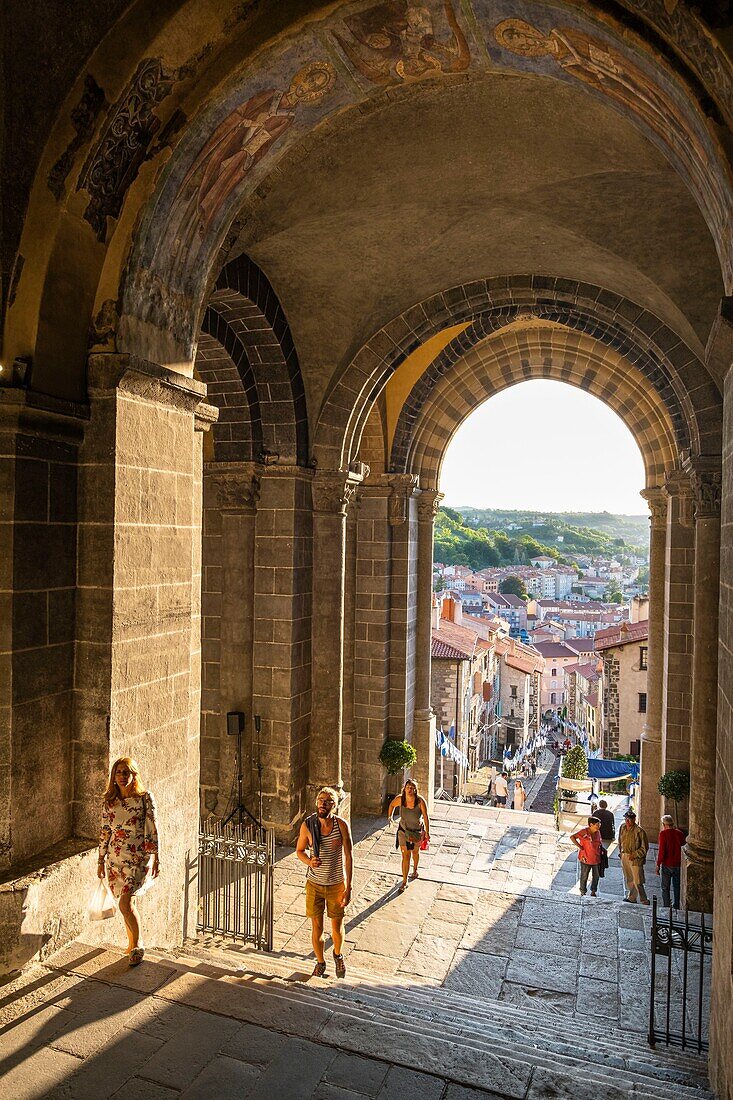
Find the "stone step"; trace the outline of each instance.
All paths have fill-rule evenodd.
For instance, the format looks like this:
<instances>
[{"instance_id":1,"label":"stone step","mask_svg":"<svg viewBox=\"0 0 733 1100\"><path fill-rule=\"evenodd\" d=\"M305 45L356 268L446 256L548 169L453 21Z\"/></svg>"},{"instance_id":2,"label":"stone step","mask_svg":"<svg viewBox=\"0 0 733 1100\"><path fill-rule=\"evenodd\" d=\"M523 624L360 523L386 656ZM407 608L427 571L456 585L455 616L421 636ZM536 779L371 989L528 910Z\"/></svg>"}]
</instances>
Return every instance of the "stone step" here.
<instances>
[{"instance_id":1,"label":"stone step","mask_svg":"<svg viewBox=\"0 0 733 1100\"><path fill-rule=\"evenodd\" d=\"M653 1052L629 1048L627 1033L624 1056L599 1049L595 1041L549 1039L529 1024L524 1031L500 1011L493 1027L468 1018L457 1021L440 1012L417 1011L414 1005L399 998L399 984L378 996L357 983L300 982L256 974L237 976L221 971L220 981L246 995L248 990L269 996L291 1011L294 1004L301 1006L307 1018L308 1011L330 1009L333 1016L317 1038L359 1053L389 1058L424 1070L426 1060L445 1047L452 1052L450 1062L456 1080L496 1089L497 1055L510 1078L520 1078L522 1068L563 1078L566 1083L590 1073L594 1084L608 1096L632 1095L653 1100L668 1100L672 1088L676 1100L708 1100L711 1094L698 1086L702 1073L688 1065L684 1069ZM161 960L186 968L187 962L179 955L173 960L160 953ZM206 967L206 977L212 977L215 967ZM193 958L197 968L201 966L201 958Z\"/></svg>"},{"instance_id":2,"label":"stone step","mask_svg":"<svg viewBox=\"0 0 733 1100\"><path fill-rule=\"evenodd\" d=\"M246 981L260 990L270 986L273 993L286 985L289 995L305 1005L343 1004L351 1018L407 1030L412 1034L448 1039L457 1046L490 1054L500 1050L502 1055L516 1062L564 1072L572 1079L583 1067L592 1067L593 1081L599 1084L603 1081L616 1087L645 1081L645 1096L668 1098L672 1087L678 1098L709 1097L710 1093L699 1088L700 1077L705 1077L704 1068L678 1064L646 1048L625 1044L623 1052L599 1049L594 1036L578 1035L571 1039L539 1035L533 1025L528 1024L525 1029L498 1019L493 1026L479 1025L469 1019L457 1020L444 1013L423 1011L418 1017L409 1005L386 995L378 998L365 996L361 990L351 991L340 983L318 990L300 983L285 983L280 979L251 978Z\"/></svg>"},{"instance_id":3,"label":"stone step","mask_svg":"<svg viewBox=\"0 0 733 1100\"><path fill-rule=\"evenodd\" d=\"M411 1005L417 1013L432 1013L443 1010L453 1018L463 1020L468 1027L480 1024L518 1027L552 1040L560 1030L574 1035L578 1028L578 1017L555 1009L535 1009L471 995L437 986L419 984L419 979L411 979L405 975L383 975L353 968L347 961L347 979L343 982L331 982L328 987L337 990L352 989L365 992L374 990L378 996L399 996L402 1002ZM592 1040L595 1048L615 1055L619 1049L627 1049L631 1045L643 1055L650 1053L644 1033L601 1021L602 1034ZM244 955L245 971L255 976L279 978L292 985L305 984L293 977L293 961L275 954ZM693 1065L695 1074L706 1074L706 1062L703 1056L661 1046L656 1053L669 1064L688 1069ZM224 965L230 965L225 952L196 951L189 954L194 964L203 959L217 959ZM303 960L303 977L310 972L312 960Z\"/></svg>"}]
</instances>

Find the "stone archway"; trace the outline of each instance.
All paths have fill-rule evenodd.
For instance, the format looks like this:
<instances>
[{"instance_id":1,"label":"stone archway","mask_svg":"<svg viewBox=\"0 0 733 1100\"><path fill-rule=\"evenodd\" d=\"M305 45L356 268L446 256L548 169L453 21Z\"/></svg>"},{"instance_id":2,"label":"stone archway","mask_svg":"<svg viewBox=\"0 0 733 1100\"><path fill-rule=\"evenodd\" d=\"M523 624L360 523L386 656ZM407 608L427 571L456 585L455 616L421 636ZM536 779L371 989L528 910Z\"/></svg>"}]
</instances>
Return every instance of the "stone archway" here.
<instances>
[{"instance_id":1,"label":"stone archway","mask_svg":"<svg viewBox=\"0 0 733 1100\"><path fill-rule=\"evenodd\" d=\"M355 517L357 553L362 545L360 527L366 506L373 531L378 507L384 545L398 572L380 571L382 589L407 620L407 647L384 621L382 646L395 637L398 678L407 682L397 712L392 706L379 725L374 714L355 714L355 759L365 759L364 745L375 725L384 736L401 727L411 732L428 766L420 768L420 779L431 783L432 729L429 698L429 593L432 568L432 525L442 457L456 427L486 396L529 377L554 377L585 388L609 404L627 423L642 449L647 475L646 495L652 511L652 620L650 624L649 703L643 752L642 813L648 828L654 828L660 812L656 784L662 766L687 766L699 758L714 716L707 709L704 727L693 708L683 714L673 700L692 696L706 709L705 679L696 683L690 663L683 667L675 655L690 648L699 631L715 629L715 616L702 612L716 583L715 538L706 519L710 488L719 482L722 402L714 382L690 390L691 377L700 372L697 358L655 319L629 304L606 299L617 311L612 318L603 315L602 292L562 285L559 302L552 301L550 279L533 291L520 279L500 286L497 303L484 311L475 285L472 298L457 289L431 300L436 319L431 325L424 302L417 320L421 336L463 322L463 327L419 374L403 403L390 440L389 472L360 488L362 503ZM315 437L314 450L320 462L356 462L364 425L373 423L375 403L419 341L418 333L409 330L406 314L365 347L332 388L333 406L325 405ZM711 812L699 802L705 771L697 771L691 809L692 837L704 836L705 853L688 875L690 897L695 894L694 873L704 879L710 851ZM395 674L372 666L354 689L354 697L377 697L379 683ZM371 570L356 560L355 634L360 632L359 576ZM681 599L680 592L697 592L694 598ZM354 788L359 799L359 777L354 775ZM699 522L692 522L692 499Z\"/></svg>"},{"instance_id":2,"label":"stone archway","mask_svg":"<svg viewBox=\"0 0 733 1100\"><path fill-rule=\"evenodd\" d=\"M287 840L300 814L306 778L294 760L309 716L309 670L300 641L310 627L310 608L306 603L298 616L284 605L297 599L301 582L296 567L310 532L296 500L308 486L308 426L302 377L290 329L277 296L262 271L244 254L223 267L208 302L198 343L195 369L219 415L211 432L212 444L203 472L201 778L201 813L223 817L235 800L235 741L228 735L226 713L241 712L245 717L243 744L244 803L251 814L258 815L260 768L265 819ZM254 729L254 714L262 721L259 732Z\"/></svg>"},{"instance_id":3,"label":"stone archway","mask_svg":"<svg viewBox=\"0 0 733 1100\"><path fill-rule=\"evenodd\" d=\"M267 742L265 815L286 837L302 817L308 783L337 782L350 754L364 795L380 786L382 773L358 740L363 728L374 743L412 721L429 728L423 661L427 617L414 615L416 591L428 589L435 486L451 417L463 414L442 387L475 352L528 321L596 340L597 375L573 374L632 417L646 452L653 517L657 648L691 664L685 640L696 635L691 691L658 703L679 748L692 713L692 739L714 724L716 678L703 661L714 649L720 480L721 403L717 385L731 365L722 295L731 292L732 187L726 150L733 69L723 43L686 4L563 3L528 14L527 5L429 0L419 10L431 44L406 40L399 5L306 3L300 7L221 0L161 6L144 0L103 15L37 82L50 88L32 155L17 157L6 311L6 355L15 379L33 379L2 398L6 510L1 530L12 610L67 600L67 634L25 633L10 614L2 623L12 807L17 808L29 786L24 756L35 728L54 726L75 777L58 831L32 834L22 854L38 858L44 840L85 839L93 831L96 791L111 752L143 751L171 830L167 879L151 921L162 939L175 939L190 920L182 887L195 847L201 567L213 598L223 575L200 550L203 431L221 417L205 453L215 461L207 539L235 544L234 588L252 583L251 645L241 622L203 640L213 679L223 646L238 639L250 663L225 705L260 710ZM408 352L457 322L466 326L446 351L434 389L409 394L396 451L389 416L374 411ZM730 583L723 585L719 844L729 861ZM713 851L709 815L696 803L690 814L700 862ZM68 585L55 585L57 558L29 576L45 544L62 547ZM721 1007L730 989L730 936L717 953ZM708 737L692 752L710 779L714 768ZM266 281L242 259L220 285L218 267L245 253ZM610 353L633 365L627 373L604 374ZM717 926L730 925L730 892L724 891ZM212 391L192 377L201 325L199 369ZM716 1034L723 1040L731 1025L720 1011ZM15 861L8 819L5 858ZM46 667L61 690L47 694Z\"/></svg>"}]
</instances>

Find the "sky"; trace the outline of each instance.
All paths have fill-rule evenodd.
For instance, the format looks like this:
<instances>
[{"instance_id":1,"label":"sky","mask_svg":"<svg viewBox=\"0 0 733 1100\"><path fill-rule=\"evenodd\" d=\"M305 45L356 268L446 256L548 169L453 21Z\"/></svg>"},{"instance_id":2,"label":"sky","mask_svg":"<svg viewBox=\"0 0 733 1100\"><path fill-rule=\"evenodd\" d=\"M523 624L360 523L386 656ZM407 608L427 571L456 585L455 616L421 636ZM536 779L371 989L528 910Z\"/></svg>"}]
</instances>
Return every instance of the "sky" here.
<instances>
[{"instance_id":1,"label":"sky","mask_svg":"<svg viewBox=\"0 0 733 1100\"><path fill-rule=\"evenodd\" d=\"M647 506L639 494L645 484L643 461L636 442L622 420L604 402L572 386L547 379L519 383L490 398L462 424L448 447L442 469L440 487L446 505L553 511L607 511L618 514L647 515Z\"/></svg>"}]
</instances>

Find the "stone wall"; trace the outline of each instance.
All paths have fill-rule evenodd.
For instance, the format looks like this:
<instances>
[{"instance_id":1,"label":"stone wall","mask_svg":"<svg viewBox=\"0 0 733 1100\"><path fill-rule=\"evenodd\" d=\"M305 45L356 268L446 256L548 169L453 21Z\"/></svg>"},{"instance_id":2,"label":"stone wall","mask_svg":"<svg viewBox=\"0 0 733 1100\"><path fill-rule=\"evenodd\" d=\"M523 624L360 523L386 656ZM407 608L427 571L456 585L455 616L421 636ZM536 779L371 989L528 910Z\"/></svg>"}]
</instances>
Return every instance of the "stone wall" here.
<instances>
[{"instance_id":1,"label":"stone wall","mask_svg":"<svg viewBox=\"0 0 733 1100\"><path fill-rule=\"evenodd\" d=\"M73 685L76 584L77 459L84 419L29 406L25 390L0 390L0 413L5 429L0 434L0 734L4 751L0 755L0 869L34 857L72 835Z\"/></svg>"}]
</instances>

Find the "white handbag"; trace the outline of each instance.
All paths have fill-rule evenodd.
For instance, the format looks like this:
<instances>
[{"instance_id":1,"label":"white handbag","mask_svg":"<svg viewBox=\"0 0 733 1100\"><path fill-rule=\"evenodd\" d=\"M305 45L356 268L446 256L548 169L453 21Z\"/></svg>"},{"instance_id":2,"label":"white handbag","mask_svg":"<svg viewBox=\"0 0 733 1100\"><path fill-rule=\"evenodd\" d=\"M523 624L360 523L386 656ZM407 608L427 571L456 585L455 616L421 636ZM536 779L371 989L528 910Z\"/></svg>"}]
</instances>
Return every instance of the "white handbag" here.
<instances>
[{"instance_id":1,"label":"white handbag","mask_svg":"<svg viewBox=\"0 0 733 1100\"><path fill-rule=\"evenodd\" d=\"M116 904L113 896L106 881L100 879L97 884L94 890L88 906L88 918L95 921L108 919L114 916L116 911Z\"/></svg>"}]
</instances>

